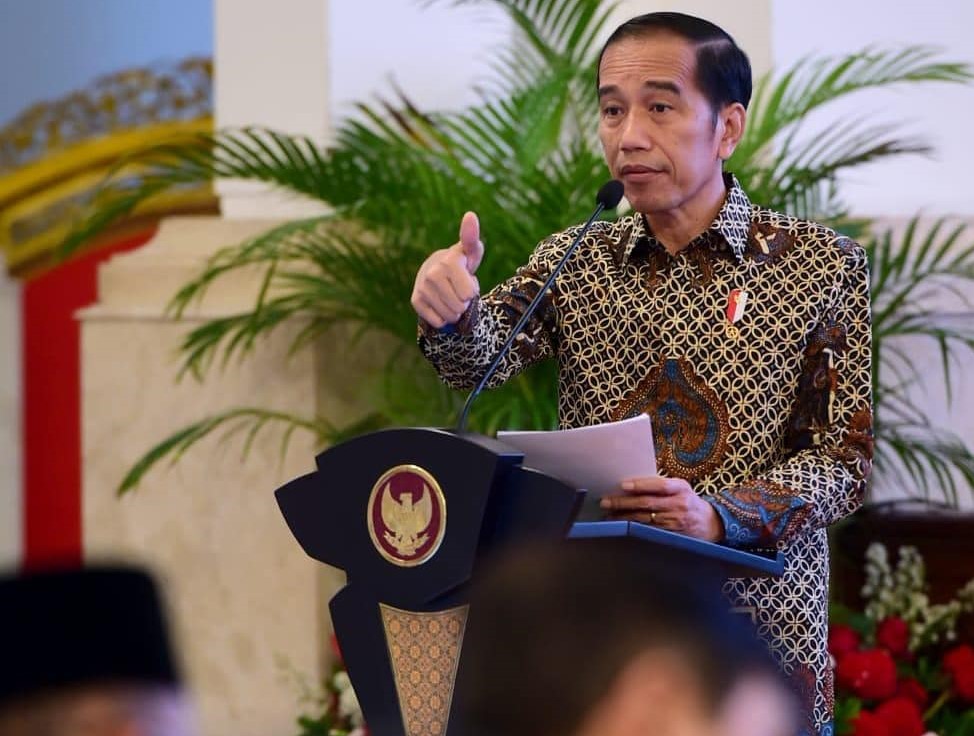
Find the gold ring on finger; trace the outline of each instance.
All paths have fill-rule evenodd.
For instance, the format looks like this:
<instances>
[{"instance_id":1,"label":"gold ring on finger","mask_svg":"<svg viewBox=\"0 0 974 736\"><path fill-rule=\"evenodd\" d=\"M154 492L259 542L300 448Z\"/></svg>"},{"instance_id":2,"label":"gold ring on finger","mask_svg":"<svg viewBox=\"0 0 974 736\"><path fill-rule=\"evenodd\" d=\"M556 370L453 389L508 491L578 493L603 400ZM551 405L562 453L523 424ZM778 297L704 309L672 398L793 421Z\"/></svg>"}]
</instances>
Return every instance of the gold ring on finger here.
<instances>
[{"instance_id":1,"label":"gold ring on finger","mask_svg":"<svg viewBox=\"0 0 974 736\"><path fill-rule=\"evenodd\" d=\"M650 515L650 523L654 525L656 524L656 512L651 510Z\"/></svg>"}]
</instances>

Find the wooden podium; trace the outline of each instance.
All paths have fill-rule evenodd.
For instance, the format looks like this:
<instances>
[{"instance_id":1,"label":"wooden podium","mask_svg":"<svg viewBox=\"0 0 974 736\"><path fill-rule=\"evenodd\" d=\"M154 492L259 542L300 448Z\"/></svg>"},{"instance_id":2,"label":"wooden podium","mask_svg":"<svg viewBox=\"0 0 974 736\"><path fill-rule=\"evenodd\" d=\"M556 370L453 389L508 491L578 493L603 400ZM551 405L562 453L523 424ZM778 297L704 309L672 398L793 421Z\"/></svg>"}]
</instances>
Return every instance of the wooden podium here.
<instances>
[{"instance_id":1,"label":"wooden podium","mask_svg":"<svg viewBox=\"0 0 974 736\"><path fill-rule=\"evenodd\" d=\"M468 613L467 590L480 562L506 545L533 538L628 537L645 546L648 554L663 555L719 578L782 574L782 555L764 556L728 548L633 522L591 522L572 525L585 494L552 477L522 466L523 453L488 437L425 428L384 430L352 439L316 456L316 471L293 480L276 491L277 501L290 529L308 556L347 572L347 585L330 600L330 612L349 674L372 736L456 736L459 726L449 727L457 701L454 695Z\"/></svg>"}]
</instances>

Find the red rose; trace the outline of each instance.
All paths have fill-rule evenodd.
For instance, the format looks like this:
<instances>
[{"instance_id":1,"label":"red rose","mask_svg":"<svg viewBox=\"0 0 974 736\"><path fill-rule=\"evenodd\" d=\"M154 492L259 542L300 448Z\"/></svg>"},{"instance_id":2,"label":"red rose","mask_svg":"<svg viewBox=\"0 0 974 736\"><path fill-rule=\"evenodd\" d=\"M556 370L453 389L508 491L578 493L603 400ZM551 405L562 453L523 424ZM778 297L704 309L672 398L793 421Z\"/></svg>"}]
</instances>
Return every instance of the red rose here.
<instances>
[{"instance_id":1,"label":"red rose","mask_svg":"<svg viewBox=\"0 0 974 736\"><path fill-rule=\"evenodd\" d=\"M952 678L954 691L962 699L969 702L974 702L974 648L967 644L962 644L952 649L945 654L943 660L943 668Z\"/></svg>"},{"instance_id":2,"label":"red rose","mask_svg":"<svg viewBox=\"0 0 974 736\"><path fill-rule=\"evenodd\" d=\"M929 695L924 687L914 678L901 678L897 685L896 696L908 698L917 704L921 709L926 707L929 702Z\"/></svg>"},{"instance_id":3,"label":"red rose","mask_svg":"<svg viewBox=\"0 0 974 736\"><path fill-rule=\"evenodd\" d=\"M926 731L922 718L920 707L912 700L905 697L895 697L878 706L875 711L875 715L886 724L887 730L890 736L922 736Z\"/></svg>"},{"instance_id":4,"label":"red rose","mask_svg":"<svg viewBox=\"0 0 974 736\"><path fill-rule=\"evenodd\" d=\"M828 643L828 650L835 657L836 661L840 660L844 655L858 649L860 642L860 638L857 632L849 626L838 624L834 624L829 626Z\"/></svg>"},{"instance_id":5,"label":"red rose","mask_svg":"<svg viewBox=\"0 0 974 736\"><path fill-rule=\"evenodd\" d=\"M851 736L890 736L890 733L885 722L873 713L867 710L861 710L852 723L853 730Z\"/></svg>"},{"instance_id":6,"label":"red rose","mask_svg":"<svg viewBox=\"0 0 974 736\"><path fill-rule=\"evenodd\" d=\"M836 679L839 686L864 699L886 700L896 692L897 680L896 665L888 651L880 649L873 649L848 653L839 661L836 671Z\"/></svg>"},{"instance_id":7,"label":"red rose","mask_svg":"<svg viewBox=\"0 0 974 736\"><path fill-rule=\"evenodd\" d=\"M907 653L910 635L909 626L902 618L891 616L882 620L877 627L876 636L878 645L885 648L895 657L901 657Z\"/></svg>"}]
</instances>

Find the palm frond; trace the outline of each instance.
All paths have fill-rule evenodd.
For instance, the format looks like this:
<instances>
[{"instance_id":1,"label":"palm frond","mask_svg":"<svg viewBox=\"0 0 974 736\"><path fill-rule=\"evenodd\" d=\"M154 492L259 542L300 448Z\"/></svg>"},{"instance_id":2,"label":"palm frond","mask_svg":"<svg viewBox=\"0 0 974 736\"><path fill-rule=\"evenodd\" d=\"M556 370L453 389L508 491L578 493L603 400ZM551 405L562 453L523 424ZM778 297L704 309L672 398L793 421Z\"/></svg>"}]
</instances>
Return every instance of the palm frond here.
<instances>
[{"instance_id":1,"label":"palm frond","mask_svg":"<svg viewBox=\"0 0 974 736\"><path fill-rule=\"evenodd\" d=\"M331 166L311 139L301 136L290 136L262 128L245 128L212 134L198 134L153 147L125 159L115 166L95 192L87 216L79 221L59 248L59 255L65 258L91 238L128 215L155 196L179 187L220 178L232 178L264 182L296 195L327 201L335 195Z\"/></svg>"},{"instance_id":2,"label":"palm frond","mask_svg":"<svg viewBox=\"0 0 974 736\"><path fill-rule=\"evenodd\" d=\"M911 46L903 49L884 50L867 47L860 52L836 57L804 58L788 69L777 80L767 74L757 82L750 107L750 118L746 133L731 161L753 161L788 129L801 121L814 111L837 100L864 90L879 88L888 89L902 84L922 82L967 83L974 79L971 68L967 64L937 61L937 50L921 46Z\"/></svg>"},{"instance_id":3,"label":"palm frond","mask_svg":"<svg viewBox=\"0 0 974 736\"><path fill-rule=\"evenodd\" d=\"M876 412L876 477L897 483L899 487L926 499L939 494L956 505L959 481L974 489L974 456L961 438L933 427L927 412L911 397L920 387L916 345L923 340L938 350L947 402L952 398L956 376L954 369L959 366L964 352L974 350L974 309L969 295L974 284L974 245L961 244L967 226L941 218L924 227L916 216L907 223L898 239L892 229L887 229L865 245L871 266L873 305L873 381Z\"/></svg>"},{"instance_id":4,"label":"palm frond","mask_svg":"<svg viewBox=\"0 0 974 736\"><path fill-rule=\"evenodd\" d=\"M118 495L123 495L136 487L149 470L166 457L172 463L177 462L185 452L209 435L219 430L223 431L223 441L238 433L246 434L242 452L245 457L256 436L271 423L283 426L280 449L282 458L295 431L299 430L311 432L317 439L328 437L328 427L319 421L306 419L284 412L278 412L256 407L238 407L211 416L180 429L152 447L127 473L117 488Z\"/></svg>"},{"instance_id":5,"label":"palm frond","mask_svg":"<svg viewBox=\"0 0 974 736\"><path fill-rule=\"evenodd\" d=\"M876 457L875 468L878 478L887 479L908 496L920 499L943 498L955 506L958 502L961 483L968 488L974 488L974 456L960 437L924 423L903 422L885 423L877 434Z\"/></svg>"},{"instance_id":6,"label":"palm frond","mask_svg":"<svg viewBox=\"0 0 974 736\"><path fill-rule=\"evenodd\" d=\"M408 246L378 248L368 241L346 236L335 230L325 230L288 244L283 249L299 249L300 256L288 255L300 265L296 268L274 253L263 257L262 285L252 310L239 314L209 320L189 332L180 349L183 357L181 372L202 378L221 352L223 365L235 358L243 358L253 350L260 339L285 323L295 321L305 324L294 338L291 348L293 352L334 325L344 323L359 325L364 330L384 333L401 342L411 341L415 334L415 319L405 309L390 309L389 304L408 304L412 283L412 266L424 253ZM225 275L227 268L223 260L218 260L178 293L174 308L179 313L189 299L196 297L219 275ZM252 265L257 261L249 260L242 265Z\"/></svg>"},{"instance_id":7,"label":"palm frond","mask_svg":"<svg viewBox=\"0 0 974 736\"><path fill-rule=\"evenodd\" d=\"M846 96L869 89L894 87L902 84L923 82L968 83L974 76L969 65L938 61L932 49L915 46L899 50L879 50L868 48L858 53L839 57L809 58L801 60L776 79L768 74L756 83L745 134L728 163L728 168L736 173L756 199L766 205L807 219L832 221L843 216L846 209L837 196L835 185L837 173L849 168L899 155L924 153L930 150L922 140L899 138L893 125L866 126L862 120L843 121L816 134L803 130L812 113Z\"/></svg>"}]
</instances>

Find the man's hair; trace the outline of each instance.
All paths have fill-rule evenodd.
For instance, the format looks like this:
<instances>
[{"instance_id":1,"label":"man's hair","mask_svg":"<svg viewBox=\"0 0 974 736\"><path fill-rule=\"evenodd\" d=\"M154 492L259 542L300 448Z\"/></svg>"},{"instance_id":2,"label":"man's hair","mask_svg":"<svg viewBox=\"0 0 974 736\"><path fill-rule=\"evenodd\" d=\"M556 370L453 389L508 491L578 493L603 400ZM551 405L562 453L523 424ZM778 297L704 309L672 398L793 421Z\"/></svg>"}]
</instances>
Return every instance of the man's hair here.
<instances>
[{"instance_id":1,"label":"man's hair","mask_svg":"<svg viewBox=\"0 0 974 736\"><path fill-rule=\"evenodd\" d=\"M103 683L142 685L179 686L181 682L159 589L151 575L138 567L112 564L73 568L50 568L0 575L0 651L4 660L0 672L0 707L33 696Z\"/></svg>"},{"instance_id":2,"label":"man's hair","mask_svg":"<svg viewBox=\"0 0 974 736\"><path fill-rule=\"evenodd\" d=\"M600 52L598 68L607 49L617 42L627 39L638 38L661 32L677 35L693 43L696 49L695 82L706 98L715 114L725 105L736 102L747 108L752 94L752 72L748 57L727 32L715 24L695 16L674 12L654 12L635 17L620 25L610 36Z\"/></svg>"},{"instance_id":3,"label":"man's hair","mask_svg":"<svg viewBox=\"0 0 974 736\"><path fill-rule=\"evenodd\" d=\"M466 733L488 736L563 736L574 732L611 687L613 681L638 655L655 650L673 650L696 675L703 701L715 712L733 687L746 675L779 675L769 655L742 617L731 615L715 581L696 578L693 569L658 558L626 540L575 540L566 543L517 549L493 565L479 578L472 594L460 676L460 711Z\"/></svg>"}]
</instances>

